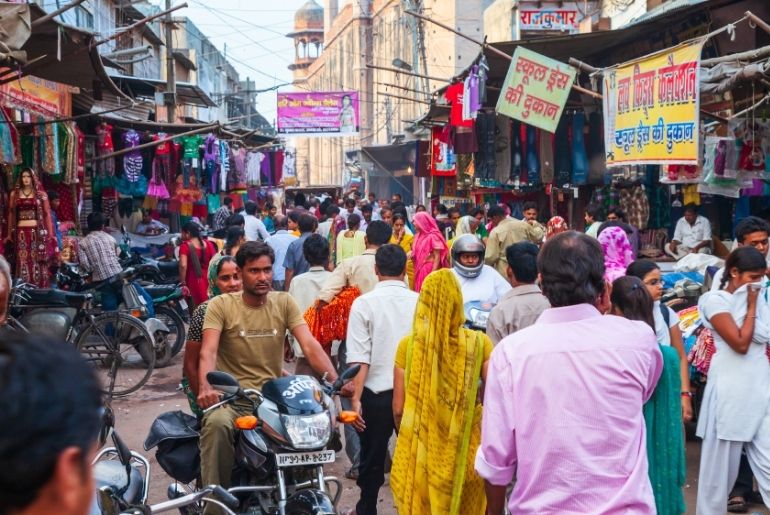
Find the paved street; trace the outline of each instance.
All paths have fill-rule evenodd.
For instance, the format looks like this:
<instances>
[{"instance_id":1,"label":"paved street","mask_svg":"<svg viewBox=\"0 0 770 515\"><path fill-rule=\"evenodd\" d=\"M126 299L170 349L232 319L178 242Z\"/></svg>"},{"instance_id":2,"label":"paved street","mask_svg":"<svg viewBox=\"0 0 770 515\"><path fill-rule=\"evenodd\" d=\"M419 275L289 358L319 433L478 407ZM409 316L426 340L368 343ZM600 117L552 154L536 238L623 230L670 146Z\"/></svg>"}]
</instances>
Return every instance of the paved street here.
<instances>
[{"instance_id":1,"label":"paved street","mask_svg":"<svg viewBox=\"0 0 770 515\"><path fill-rule=\"evenodd\" d=\"M154 371L149 383L140 390L127 398L115 400L113 404L116 414L118 431L132 449L143 453L142 446L150 426L157 415L164 412L180 409L189 411L186 398L182 392L176 390L181 374L181 355L178 355L170 367ZM697 488L697 475L700 446L698 442L687 442L687 462L688 466L685 493L688 508L687 513L693 515ZM330 469L330 474L340 478L344 486L342 497L339 505L340 509L352 508L357 500L358 492L355 482L343 477L348 465L344 452L340 452L336 463ZM166 489L170 480L158 465L153 454L149 456L153 466L150 490L150 502L159 502L166 499ZM386 486L381 491L379 515L393 515L397 512L393 506L390 490ZM770 511L760 506L751 506L749 513L770 515Z\"/></svg>"}]
</instances>

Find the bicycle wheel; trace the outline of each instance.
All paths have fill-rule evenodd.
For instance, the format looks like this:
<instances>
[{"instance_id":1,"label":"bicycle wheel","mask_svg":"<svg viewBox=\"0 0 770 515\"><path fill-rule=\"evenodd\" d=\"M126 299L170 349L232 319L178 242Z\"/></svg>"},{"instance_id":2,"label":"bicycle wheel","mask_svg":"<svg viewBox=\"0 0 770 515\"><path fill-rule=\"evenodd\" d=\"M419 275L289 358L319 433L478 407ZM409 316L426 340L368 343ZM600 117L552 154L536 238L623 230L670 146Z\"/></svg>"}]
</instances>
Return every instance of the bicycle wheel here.
<instances>
[{"instance_id":1,"label":"bicycle wheel","mask_svg":"<svg viewBox=\"0 0 770 515\"><path fill-rule=\"evenodd\" d=\"M172 350L171 351L172 356L176 356L183 348L186 336L186 330L184 321L177 311L169 306L162 305L155 307L155 317L164 323L170 330L167 340Z\"/></svg>"},{"instance_id":2,"label":"bicycle wheel","mask_svg":"<svg viewBox=\"0 0 770 515\"><path fill-rule=\"evenodd\" d=\"M80 353L94 366L102 386L102 390L109 398L126 395L139 389L147 382L155 366L155 355L153 341L142 322L136 318L127 314L115 312L101 314L91 322L87 322L77 337L76 346Z\"/></svg>"}]
</instances>

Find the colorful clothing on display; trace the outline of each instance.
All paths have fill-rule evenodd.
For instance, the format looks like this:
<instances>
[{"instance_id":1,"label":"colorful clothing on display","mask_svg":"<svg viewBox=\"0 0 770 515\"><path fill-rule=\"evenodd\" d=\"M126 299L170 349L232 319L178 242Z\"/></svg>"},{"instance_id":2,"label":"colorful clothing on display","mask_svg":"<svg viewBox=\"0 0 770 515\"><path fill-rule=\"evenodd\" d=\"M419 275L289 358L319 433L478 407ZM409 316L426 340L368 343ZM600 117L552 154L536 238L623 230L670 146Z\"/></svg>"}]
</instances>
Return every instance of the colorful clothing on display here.
<instances>
[{"instance_id":1,"label":"colorful clothing on display","mask_svg":"<svg viewBox=\"0 0 770 515\"><path fill-rule=\"evenodd\" d=\"M53 257L58 262L58 255L54 254L57 244L53 230L50 215L50 208L47 196L44 192L36 176L32 173L32 197L22 197L20 175L16 188L12 193L9 226L9 233L13 244L14 276L26 283L32 284L39 288L46 288L50 286L49 275L49 263ZM34 220L35 226L20 226L20 222L29 222Z\"/></svg>"}]
</instances>

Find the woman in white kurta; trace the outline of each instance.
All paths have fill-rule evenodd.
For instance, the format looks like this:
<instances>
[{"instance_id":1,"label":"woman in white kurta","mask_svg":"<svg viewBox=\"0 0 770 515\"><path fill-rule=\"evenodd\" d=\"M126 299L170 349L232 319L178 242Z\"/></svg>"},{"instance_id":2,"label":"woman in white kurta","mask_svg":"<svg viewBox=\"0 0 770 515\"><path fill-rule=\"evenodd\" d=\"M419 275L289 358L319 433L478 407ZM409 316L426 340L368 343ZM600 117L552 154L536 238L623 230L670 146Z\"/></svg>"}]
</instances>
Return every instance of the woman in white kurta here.
<instances>
[{"instance_id":1,"label":"woman in white kurta","mask_svg":"<svg viewBox=\"0 0 770 515\"><path fill-rule=\"evenodd\" d=\"M737 248L728 258L721 290L704 294L699 303L699 311L706 327L712 330L716 351L712 358L696 434L703 439L701 454L697 503L697 515L725 514L728 494L737 477L741 452L745 448L748 460L756 478L765 503L770 504L770 363L766 354L770 333L770 312L765 291L760 291L767 264L761 253L752 247Z\"/></svg>"}]
</instances>

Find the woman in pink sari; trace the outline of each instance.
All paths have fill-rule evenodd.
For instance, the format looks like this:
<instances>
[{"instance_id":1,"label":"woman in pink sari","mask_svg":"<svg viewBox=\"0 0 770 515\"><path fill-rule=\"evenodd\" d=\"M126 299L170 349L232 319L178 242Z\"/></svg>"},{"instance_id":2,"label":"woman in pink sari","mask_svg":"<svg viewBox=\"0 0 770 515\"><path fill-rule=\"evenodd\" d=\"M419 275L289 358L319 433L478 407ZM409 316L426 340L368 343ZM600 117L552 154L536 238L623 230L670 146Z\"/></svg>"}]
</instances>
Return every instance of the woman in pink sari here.
<instances>
[{"instance_id":1,"label":"woman in pink sari","mask_svg":"<svg viewBox=\"0 0 770 515\"><path fill-rule=\"evenodd\" d=\"M633 250L626 233L621 227L613 226L605 229L598 235L598 240L602 247L604 255L605 267L605 279L611 283L616 279L625 275L627 267L633 262L635 258Z\"/></svg>"},{"instance_id":2,"label":"woman in pink sari","mask_svg":"<svg viewBox=\"0 0 770 515\"><path fill-rule=\"evenodd\" d=\"M441 268L449 267L448 256L448 250L446 242L434 219L426 212L417 212L414 217L413 222L416 232L413 242L412 251L412 257L414 264L414 291L420 292L423 281L430 273Z\"/></svg>"}]
</instances>

